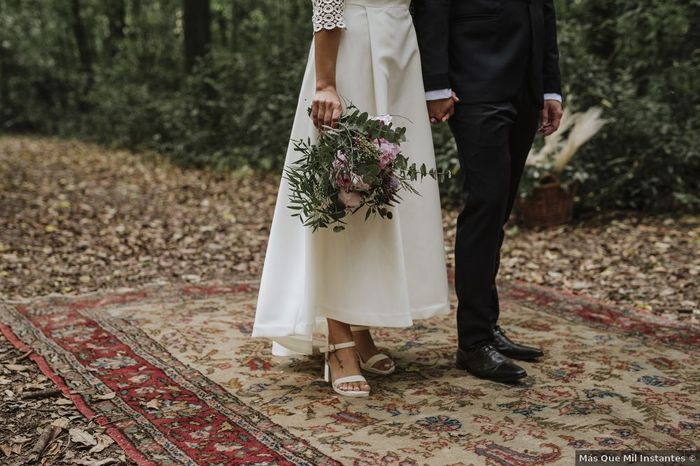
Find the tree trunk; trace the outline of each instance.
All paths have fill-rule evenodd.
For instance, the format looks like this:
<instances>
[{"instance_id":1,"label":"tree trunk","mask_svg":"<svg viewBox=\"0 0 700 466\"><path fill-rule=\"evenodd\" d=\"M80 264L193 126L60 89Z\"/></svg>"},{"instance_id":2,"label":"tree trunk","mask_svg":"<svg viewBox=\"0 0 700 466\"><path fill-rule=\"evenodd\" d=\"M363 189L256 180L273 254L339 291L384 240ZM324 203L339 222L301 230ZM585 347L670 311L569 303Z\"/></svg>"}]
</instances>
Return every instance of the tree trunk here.
<instances>
[{"instance_id":1,"label":"tree trunk","mask_svg":"<svg viewBox=\"0 0 700 466\"><path fill-rule=\"evenodd\" d=\"M4 37L0 34L0 125L4 124L4 113L9 110L9 71L6 63L9 52L5 50ZM0 14L3 14L4 10L4 2L0 0ZM6 108L8 110L1 111Z\"/></svg>"},{"instance_id":2,"label":"tree trunk","mask_svg":"<svg viewBox=\"0 0 700 466\"><path fill-rule=\"evenodd\" d=\"M185 67L187 72L191 71L197 59L204 56L208 53L211 43L211 17L210 0L184 0L184 34L185 56Z\"/></svg>"},{"instance_id":3,"label":"tree trunk","mask_svg":"<svg viewBox=\"0 0 700 466\"><path fill-rule=\"evenodd\" d=\"M0 43L0 109L6 110L0 114L0 118L4 120L4 113L10 109L9 94L9 77L10 79L8 60L8 52L2 43ZM0 123L5 123L2 120Z\"/></svg>"},{"instance_id":4,"label":"tree trunk","mask_svg":"<svg viewBox=\"0 0 700 466\"><path fill-rule=\"evenodd\" d=\"M231 0L231 25L230 44L231 50L235 50L235 47L237 43L237 0Z\"/></svg>"},{"instance_id":5,"label":"tree trunk","mask_svg":"<svg viewBox=\"0 0 700 466\"><path fill-rule=\"evenodd\" d=\"M222 47L224 48L228 47L229 40L228 37L228 32L229 24L225 15L224 12L219 10L216 15L217 22L219 33L219 37L220 37L219 41Z\"/></svg>"},{"instance_id":6,"label":"tree trunk","mask_svg":"<svg viewBox=\"0 0 700 466\"><path fill-rule=\"evenodd\" d=\"M86 78L86 91L90 88L92 84L93 78L92 74L93 70L93 60L92 53L87 34L81 15L81 7L80 0L71 0L71 6L74 38L75 38L82 70Z\"/></svg>"},{"instance_id":7,"label":"tree trunk","mask_svg":"<svg viewBox=\"0 0 700 466\"><path fill-rule=\"evenodd\" d=\"M110 57L114 57L119 50L119 44L125 36L126 10L125 0L109 0L106 2L109 28L109 37L107 38L106 45L107 52Z\"/></svg>"}]
</instances>

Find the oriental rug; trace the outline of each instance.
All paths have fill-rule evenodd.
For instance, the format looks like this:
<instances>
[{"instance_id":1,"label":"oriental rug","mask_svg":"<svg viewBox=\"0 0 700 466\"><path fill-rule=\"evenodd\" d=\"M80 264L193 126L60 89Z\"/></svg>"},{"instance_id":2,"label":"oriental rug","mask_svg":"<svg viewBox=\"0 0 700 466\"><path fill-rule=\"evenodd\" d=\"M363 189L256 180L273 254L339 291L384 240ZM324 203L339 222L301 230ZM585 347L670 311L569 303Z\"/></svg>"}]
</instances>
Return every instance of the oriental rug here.
<instances>
[{"instance_id":1,"label":"oriental rug","mask_svg":"<svg viewBox=\"0 0 700 466\"><path fill-rule=\"evenodd\" d=\"M454 368L453 353L456 342L453 316L417 322L411 329L378 329L374 335L398 362L399 371L388 378L371 377L372 395L367 399L347 399L336 396L321 379L321 356L280 359L271 357L269 341L250 338L258 284L244 282L191 285L155 285L140 289L110 291L75 297L53 296L7 303L0 306L0 330L17 348L33 350L32 359L77 404L82 413L102 425L136 463L146 465L340 465L573 465L576 449L695 449L700 435L700 329L696 326L523 283L502 283L502 324L516 340L543 346L547 356L539 363L523 363L530 376L520 385L506 385L480 380Z\"/></svg>"}]
</instances>

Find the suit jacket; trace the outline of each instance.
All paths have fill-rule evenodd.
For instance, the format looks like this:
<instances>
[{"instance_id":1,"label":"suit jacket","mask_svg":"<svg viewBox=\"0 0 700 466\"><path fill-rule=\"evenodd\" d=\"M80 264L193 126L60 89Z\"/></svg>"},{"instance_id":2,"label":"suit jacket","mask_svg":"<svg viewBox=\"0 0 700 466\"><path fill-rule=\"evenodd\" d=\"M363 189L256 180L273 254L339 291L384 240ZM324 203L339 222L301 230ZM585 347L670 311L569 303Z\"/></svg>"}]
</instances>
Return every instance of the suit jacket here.
<instances>
[{"instance_id":1,"label":"suit jacket","mask_svg":"<svg viewBox=\"0 0 700 466\"><path fill-rule=\"evenodd\" d=\"M541 107L544 93L562 93L558 51L556 18L553 0L414 0L414 18L422 59L425 91L452 88L463 102L504 101L514 97L523 85L529 86L535 100Z\"/></svg>"}]
</instances>

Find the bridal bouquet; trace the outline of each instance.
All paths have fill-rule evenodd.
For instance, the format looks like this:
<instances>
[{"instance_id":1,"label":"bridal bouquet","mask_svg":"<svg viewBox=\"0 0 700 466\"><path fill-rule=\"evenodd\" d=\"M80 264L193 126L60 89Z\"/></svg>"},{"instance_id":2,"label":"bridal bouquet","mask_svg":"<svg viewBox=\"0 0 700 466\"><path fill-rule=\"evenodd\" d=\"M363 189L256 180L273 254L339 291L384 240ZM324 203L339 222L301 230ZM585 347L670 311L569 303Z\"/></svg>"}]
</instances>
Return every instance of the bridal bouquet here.
<instances>
[{"instance_id":1,"label":"bridal bouquet","mask_svg":"<svg viewBox=\"0 0 700 466\"><path fill-rule=\"evenodd\" d=\"M441 179L446 175L424 165L409 164L409 160L401 151L401 142L405 141L406 127L394 128L391 115L372 117L351 105L342 116L336 128L325 128L316 144L301 140L295 141L295 150L303 155L285 170L285 177L289 181L290 191L289 207L305 226L316 229L332 227L337 232L344 230L344 217L366 207L365 220L377 215L388 220L392 218L391 208L401 200L399 193L403 190L419 194L410 183L428 176Z\"/></svg>"}]
</instances>

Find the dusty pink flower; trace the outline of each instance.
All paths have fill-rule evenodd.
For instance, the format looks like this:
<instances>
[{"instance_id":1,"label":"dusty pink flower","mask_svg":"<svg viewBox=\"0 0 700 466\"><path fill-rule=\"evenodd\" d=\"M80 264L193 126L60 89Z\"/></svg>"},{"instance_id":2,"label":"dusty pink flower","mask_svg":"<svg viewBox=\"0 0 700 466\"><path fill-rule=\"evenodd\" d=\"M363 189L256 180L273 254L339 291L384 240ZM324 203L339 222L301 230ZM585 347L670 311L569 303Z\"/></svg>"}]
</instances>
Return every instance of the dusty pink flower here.
<instances>
[{"instance_id":1,"label":"dusty pink flower","mask_svg":"<svg viewBox=\"0 0 700 466\"><path fill-rule=\"evenodd\" d=\"M364 181L362 177L353 173L354 174L351 174L352 185L355 190L362 191L366 191L370 189L370 185L365 182Z\"/></svg>"},{"instance_id":2,"label":"dusty pink flower","mask_svg":"<svg viewBox=\"0 0 700 466\"><path fill-rule=\"evenodd\" d=\"M362 202L362 195L358 192L348 190L344 188L339 191L339 199L347 209L354 209L360 206Z\"/></svg>"},{"instance_id":3,"label":"dusty pink flower","mask_svg":"<svg viewBox=\"0 0 700 466\"><path fill-rule=\"evenodd\" d=\"M336 184L341 188L346 188L352 185L352 180L348 173L341 172L337 174L336 179Z\"/></svg>"},{"instance_id":4,"label":"dusty pink flower","mask_svg":"<svg viewBox=\"0 0 700 466\"><path fill-rule=\"evenodd\" d=\"M337 170L346 165L347 165L347 158L346 154L339 150L334 160L333 161L333 168Z\"/></svg>"},{"instance_id":5,"label":"dusty pink flower","mask_svg":"<svg viewBox=\"0 0 700 466\"><path fill-rule=\"evenodd\" d=\"M400 186L400 180L394 175L390 175L392 176L388 179L387 184L388 188L393 191L397 191Z\"/></svg>"},{"instance_id":6,"label":"dusty pink flower","mask_svg":"<svg viewBox=\"0 0 700 466\"><path fill-rule=\"evenodd\" d=\"M378 148L380 152L379 161L380 168L384 169L387 166L396 159L397 155L400 153L401 149L399 144L392 143L383 138L379 138L375 143Z\"/></svg>"}]
</instances>

